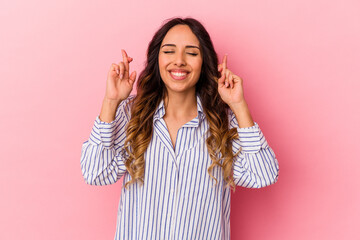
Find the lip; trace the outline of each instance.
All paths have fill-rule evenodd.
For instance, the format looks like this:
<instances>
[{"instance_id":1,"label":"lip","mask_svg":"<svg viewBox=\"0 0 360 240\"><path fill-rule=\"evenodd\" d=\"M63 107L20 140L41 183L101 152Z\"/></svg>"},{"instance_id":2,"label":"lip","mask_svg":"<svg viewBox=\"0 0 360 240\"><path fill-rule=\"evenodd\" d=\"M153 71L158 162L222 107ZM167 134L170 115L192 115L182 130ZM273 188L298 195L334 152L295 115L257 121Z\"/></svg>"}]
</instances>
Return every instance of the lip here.
<instances>
[{"instance_id":1,"label":"lip","mask_svg":"<svg viewBox=\"0 0 360 240\"><path fill-rule=\"evenodd\" d=\"M189 73L190 72L183 69L173 69L168 71L171 77L175 80L184 80L188 75Z\"/></svg>"}]
</instances>

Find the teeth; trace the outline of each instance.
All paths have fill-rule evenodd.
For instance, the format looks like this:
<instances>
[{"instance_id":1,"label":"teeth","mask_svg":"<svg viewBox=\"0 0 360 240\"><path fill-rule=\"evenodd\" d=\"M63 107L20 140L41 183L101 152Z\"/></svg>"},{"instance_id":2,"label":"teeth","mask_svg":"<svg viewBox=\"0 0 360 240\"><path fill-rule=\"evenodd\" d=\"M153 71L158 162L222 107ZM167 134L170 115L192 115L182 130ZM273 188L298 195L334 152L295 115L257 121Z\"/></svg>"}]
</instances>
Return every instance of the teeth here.
<instances>
[{"instance_id":1,"label":"teeth","mask_svg":"<svg viewBox=\"0 0 360 240\"><path fill-rule=\"evenodd\" d=\"M172 74L179 77L184 76L187 74L183 72L171 72Z\"/></svg>"}]
</instances>

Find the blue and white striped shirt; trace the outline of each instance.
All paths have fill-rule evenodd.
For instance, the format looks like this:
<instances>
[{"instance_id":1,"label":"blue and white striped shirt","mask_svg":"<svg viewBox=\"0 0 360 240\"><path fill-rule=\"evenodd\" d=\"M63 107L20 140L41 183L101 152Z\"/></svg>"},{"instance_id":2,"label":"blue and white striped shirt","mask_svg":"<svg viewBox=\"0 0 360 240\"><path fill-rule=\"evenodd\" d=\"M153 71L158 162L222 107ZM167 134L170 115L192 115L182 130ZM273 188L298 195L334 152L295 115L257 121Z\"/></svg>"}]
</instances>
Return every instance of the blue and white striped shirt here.
<instances>
[{"instance_id":1,"label":"blue and white striped shirt","mask_svg":"<svg viewBox=\"0 0 360 240\"><path fill-rule=\"evenodd\" d=\"M128 190L123 187L131 178L125 167L123 149L130 110L127 101L123 101L118 107L115 120L110 123L101 122L97 116L89 140L84 143L82 148L81 167L84 178L88 184L99 185L113 184L123 176L123 184L118 211L115 239L137 240L152 239L217 239L230 239L230 187L225 188L226 182L224 181L221 168L216 165L212 175L218 180L218 184L214 185L215 181L210 176L207 171L212 162L207 149L205 141L208 136L209 125L202 108L200 98L197 97L198 116L181 127L178 132L174 150L163 116L166 112L162 101L158 107L153 117L153 135L145 155L145 162L144 185L138 182L129 185ZM276 182L278 178L279 166L274 154L264 137L258 125L247 128L239 128L234 114L230 110L229 114L230 128L237 128L239 139L232 141L233 153L241 151L234 160L234 178L236 185L251 188L258 188L267 186Z\"/></svg>"}]
</instances>

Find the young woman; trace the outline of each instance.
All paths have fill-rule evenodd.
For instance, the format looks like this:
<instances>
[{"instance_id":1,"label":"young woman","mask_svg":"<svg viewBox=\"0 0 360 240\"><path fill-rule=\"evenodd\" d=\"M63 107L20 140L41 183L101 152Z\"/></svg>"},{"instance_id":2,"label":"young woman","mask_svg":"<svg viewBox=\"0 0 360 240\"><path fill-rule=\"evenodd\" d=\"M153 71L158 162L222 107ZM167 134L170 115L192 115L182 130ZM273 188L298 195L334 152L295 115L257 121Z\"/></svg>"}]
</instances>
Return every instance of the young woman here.
<instances>
[{"instance_id":1,"label":"young woman","mask_svg":"<svg viewBox=\"0 0 360 240\"><path fill-rule=\"evenodd\" d=\"M136 72L130 73L130 63L133 59L122 49L123 61L118 64L112 64L107 79L106 92L103 102L100 116L96 118L89 140L83 144L81 160L81 169L86 182L95 185L105 185L114 183L124 175L119 206L115 239L230 239L230 186L234 189L236 185L251 188L264 187L276 182L278 177L278 163L272 150L265 139L258 125L254 123L243 94L242 79L231 72L227 67L227 55L219 66L217 56L210 38L206 30L197 20L190 18L183 19L177 18L166 22L155 34L148 47L146 67L137 79L137 96L129 96L136 78Z\"/></svg>"}]
</instances>

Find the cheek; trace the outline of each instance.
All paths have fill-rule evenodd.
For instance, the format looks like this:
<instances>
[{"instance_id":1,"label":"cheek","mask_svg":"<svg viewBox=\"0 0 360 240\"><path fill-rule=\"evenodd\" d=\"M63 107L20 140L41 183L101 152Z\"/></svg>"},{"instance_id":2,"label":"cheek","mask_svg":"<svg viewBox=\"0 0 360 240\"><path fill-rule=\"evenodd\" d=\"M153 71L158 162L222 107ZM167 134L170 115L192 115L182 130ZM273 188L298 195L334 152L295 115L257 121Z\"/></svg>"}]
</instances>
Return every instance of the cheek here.
<instances>
[{"instance_id":1,"label":"cheek","mask_svg":"<svg viewBox=\"0 0 360 240\"><path fill-rule=\"evenodd\" d=\"M165 67L165 63L164 59L160 54L158 59L160 71Z\"/></svg>"},{"instance_id":2,"label":"cheek","mask_svg":"<svg viewBox=\"0 0 360 240\"><path fill-rule=\"evenodd\" d=\"M163 59L159 54L158 59L158 64L160 69L160 71L163 65Z\"/></svg>"},{"instance_id":3,"label":"cheek","mask_svg":"<svg viewBox=\"0 0 360 240\"><path fill-rule=\"evenodd\" d=\"M167 66L169 63L168 59L167 59L163 57L159 56L158 60L159 68L160 71L166 71Z\"/></svg>"},{"instance_id":4,"label":"cheek","mask_svg":"<svg viewBox=\"0 0 360 240\"><path fill-rule=\"evenodd\" d=\"M165 78L166 80L166 75L167 69L166 71L167 63L166 58L165 58L160 55L159 54L158 61L158 65L160 76L163 82Z\"/></svg>"},{"instance_id":5,"label":"cheek","mask_svg":"<svg viewBox=\"0 0 360 240\"><path fill-rule=\"evenodd\" d=\"M198 61L195 66L196 72L198 72L198 74L200 74L202 66L202 61Z\"/></svg>"}]
</instances>

